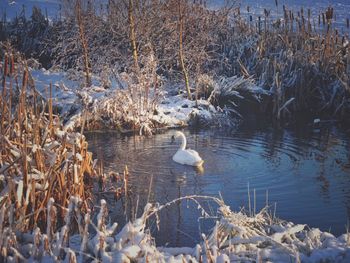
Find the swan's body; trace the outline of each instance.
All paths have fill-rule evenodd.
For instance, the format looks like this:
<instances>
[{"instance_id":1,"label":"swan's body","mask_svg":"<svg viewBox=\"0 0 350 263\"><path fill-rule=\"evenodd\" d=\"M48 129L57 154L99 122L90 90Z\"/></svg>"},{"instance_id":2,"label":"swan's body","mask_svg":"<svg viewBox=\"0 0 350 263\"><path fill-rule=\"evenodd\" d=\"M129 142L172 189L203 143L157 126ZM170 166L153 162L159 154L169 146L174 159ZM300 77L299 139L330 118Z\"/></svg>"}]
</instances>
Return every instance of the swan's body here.
<instances>
[{"instance_id":1,"label":"swan's body","mask_svg":"<svg viewBox=\"0 0 350 263\"><path fill-rule=\"evenodd\" d=\"M179 137L183 140L180 147L173 157L173 161L185 165L197 166L201 166L204 162L197 152L195 150L187 149L186 148L186 139L185 135L181 132L176 130L174 138L175 137Z\"/></svg>"}]
</instances>

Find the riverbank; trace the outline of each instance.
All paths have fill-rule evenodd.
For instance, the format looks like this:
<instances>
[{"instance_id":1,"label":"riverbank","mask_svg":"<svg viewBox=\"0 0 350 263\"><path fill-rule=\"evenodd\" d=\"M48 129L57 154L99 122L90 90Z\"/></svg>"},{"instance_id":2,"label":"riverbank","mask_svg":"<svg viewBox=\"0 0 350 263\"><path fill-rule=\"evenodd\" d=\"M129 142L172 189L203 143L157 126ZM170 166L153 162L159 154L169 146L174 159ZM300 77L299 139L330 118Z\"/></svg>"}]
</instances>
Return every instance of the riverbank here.
<instances>
[{"instance_id":1,"label":"riverbank","mask_svg":"<svg viewBox=\"0 0 350 263\"><path fill-rule=\"evenodd\" d=\"M61 116L63 129L72 131L81 129L83 123L86 130L114 130L124 133L134 132L140 134L149 135L163 129L184 127L205 128L214 127L220 129L233 129L243 121L248 122L265 121L273 123L278 126L289 125L299 122L317 127L324 123L337 123L342 126L349 127L350 123L346 120L340 120L333 115L326 112L305 112L301 115L292 118L278 121L267 112L273 107L274 93L256 85L252 79L245 79L241 77L223 78L216 82L211 82L212 87L211 92L208 96L197 100L189 100L178 83L166 83L155 97L154 101L150 102L148 108L137 110L139 102L134 102L129 96L130 92L125 84L116 85L112 88L104 88L99 86L97 77L93 86L88 88L82 87L78 81L71 80L65 72L58 72L42 69L29 69L39 95L47 101L50 97L48 84L52 84L52 100L54 112ZM123 106L121 102L127 102Z\"/></svg>"},{"instance_id":2,"label":"riverbank","mask_svg":"<svg viewBox=\"0 0 350 263\"><path fill-rule=\"evenodd\" d=\"M151 95L157 97L145 105L139 106L140 102L134 101L126 84L119 80L120 85L113 88L105 88L95 85L88 88L80 87L79 82L68 79L67 73L61 72L55 72L42 69L33 69L30 71L38 93L47 101L50 97L48 87L49 83L53 85L51 94L54 111L62 117L64 125L62 129L72 131L80 129L84 122L85 129L112 129L123 133L131 131L148 135L153 133L158 129L192 126L205 127L215 126L234 127L239 120L231 117L232 109L215 107L209 99L188 100L183 93L179 84L168 84L156 94ZM240 94L240 88L242 85L241 91L248 93L252 96L260 97L260 93L265 94L269 94L255 86L249 81L234 78L230 87L234 91L235 96L243 98ZM216 90L212 92L212 99L216 96L215 92L220 92Z\"/></svg>"}]
</instances>

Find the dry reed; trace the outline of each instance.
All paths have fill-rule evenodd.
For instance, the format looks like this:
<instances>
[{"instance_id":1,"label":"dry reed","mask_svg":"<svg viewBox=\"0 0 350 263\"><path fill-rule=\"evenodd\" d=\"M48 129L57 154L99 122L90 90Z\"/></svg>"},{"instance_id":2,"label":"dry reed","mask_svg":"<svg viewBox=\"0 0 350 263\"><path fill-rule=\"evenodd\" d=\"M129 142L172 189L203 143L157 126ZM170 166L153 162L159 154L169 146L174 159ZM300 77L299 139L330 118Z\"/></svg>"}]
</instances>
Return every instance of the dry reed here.
<instances>
[{"instance_id":1,"label":"dry reed","mask_svg":"<svg viewBox=\"0 0 350 263\"><path fill-rule=\"evenodd\" d=\"M51 89L50 84L50 98L46 102L38 95L25 62L26 61L9 49L4 55L0 74L2 78L2 95L0 99L1 117L0 146L1 151L0 164L1 183L0 188L1 193L0 202L1 209L11 211L11 215L5 217L6 224L11 224L11 228L23 231L33 229L38 226L42 229L48 226L47 218L49 213L54 213L57 221L62 223L70 197L75 196L81 198L81 211L86 211L90 205L92 196L88 181L90 177L95 175L95 171L92 165L92 154L87 151L87 143L84 136L79 133L69 133L62 131L62 127L58 116L53 113ZM50 198L54 198L58 210L47 210L46 208L50 202ZM19 95L17 102L15 93Z\"/></svg>"},{"instance_id":2,"label":"dry reed","mask_svg":"<svg viewBox=\"0 0 350 263\"><path fill-rule=\"evenodd\" d=\"M334 117L339 117L345 119L350 110L349 96L350 88L350 52L349 37L346 33L342 34L334 26L335 16L333 8L328 8L322 15L323 24L321 25L321 16L319 16L319 28L312 27L312 18L310 9L306 15L302 8L296 15L284 5L283 21L278 17L271 20L269 12L265 10L264 29L261 28L262 18L258 17L256 27L251 27L250 19L237 18L232 25L235 29L233 36L223 43L229 60L234 62L226 68L246 78L253 78L258 85L268 90L273 94L271 110L275 119L285 119L291 117L293 113L308 112L319 114L326 113Z\"/></svg>"}]
</instances>

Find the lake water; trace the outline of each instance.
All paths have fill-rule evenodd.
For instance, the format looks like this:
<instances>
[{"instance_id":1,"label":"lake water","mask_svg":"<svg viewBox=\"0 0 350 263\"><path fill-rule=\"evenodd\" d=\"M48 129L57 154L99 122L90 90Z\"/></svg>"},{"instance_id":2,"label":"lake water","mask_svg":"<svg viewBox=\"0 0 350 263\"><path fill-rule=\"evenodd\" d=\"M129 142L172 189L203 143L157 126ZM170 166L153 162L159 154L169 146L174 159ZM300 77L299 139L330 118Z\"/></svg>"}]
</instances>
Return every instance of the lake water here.
<instances>
[{"instance_id":1,"label":"lake water","mask_svg":"<svg viewBox=\"0 0 350 263\"><path fill-rule=\"evenodd\" d=\"M277 130L270 127L242 127L228 135L215 130L193 131L185 130L189 147L198 151L205 161L202 173L191 167L180 165L172 161L172 157L181 142L171 143L172 130L151 137L123 136L108 132L96 132L87 134L90 150L94 153L94 157L103 160L106 171L122 171L125 164L129 166L133 202L129 206L136 207L137 199L139 200L137 216L142 213L142 208L147 201L165 203L180 196L193 195L206 195L219 196L219 192L232 210L237 210L244 206L248 209L248 183L253 200L253 188L256 192L256 211L260 210L266 203L266 194L268 190L268 203L273 207L276 202L276 216L295 223L304 223L338 235L345 232L345 226L350 217L350 144L349 137L345 132L333 127L314 128L303 124L299 128L284 130ZM199 228L207 230L211 225L211 220L197 220L200 215L196 204L183 202L162 211L160 215L160 231L156 230L155 223L150 224L158 244L174 246L190 246L200 240ZM121 206L115 203L112 197L107 197L111 212L110 216L122 224L126 221ZM153 182L150 188L151 177Z\"/></svg>"},{"instance_id":2,"label":"lake water","mask_svg":"<svg viewBox=\"0 0 350 263\"><path fill-rule=\"evenodd\" d=\"M319 0L315 1L301 0L278 0L278 14L283 14L282 10L283 5L295 11L299 11L302 6L305 10L305 14L307 14L307 9L310 8L313 15L317 15L322 12L329 6L333 7L337 16L336 24L343 26L346 18L350 18L350 1L346 0ZM0 0L0 14L1 18L6 10L8 20L19 14L22 10L22 7L25 6L26 13L27 17L31 15L31 11L34 6L41 8L45 12L47 11L49 17L52 19L60 17L59 16L61 0ZM235 3L241 5L243 13L249 5L253 13L258 14L262 14L264 8L271 10L272 14L277 13L277 9L275 4L275 0L242 0ZM214 7L219 6L224 4L226 0L207 0L208 5ZM101 3L107 4L107 0L96 1L98 5Z\"/></svg>"}]
</instances>

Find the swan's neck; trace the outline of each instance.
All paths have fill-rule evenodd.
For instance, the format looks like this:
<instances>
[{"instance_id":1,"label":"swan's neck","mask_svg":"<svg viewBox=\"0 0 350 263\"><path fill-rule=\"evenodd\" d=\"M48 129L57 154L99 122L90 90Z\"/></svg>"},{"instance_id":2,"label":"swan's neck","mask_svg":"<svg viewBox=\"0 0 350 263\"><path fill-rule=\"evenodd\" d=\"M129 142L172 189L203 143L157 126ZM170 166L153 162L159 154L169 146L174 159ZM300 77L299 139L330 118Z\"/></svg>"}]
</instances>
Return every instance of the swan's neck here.
<instances>
[{"instance_id":1,"label":"swan's neck","mask_svg":"<svg viewBox=\"0 0 350 263\"><path fill-rule=\"evenodd\" d=\"M186 138L184 134L181 134L180 136L182 140L182 142L180 148L181 150L185 150L186 148Z\"/></svg>"}]
</instances>

